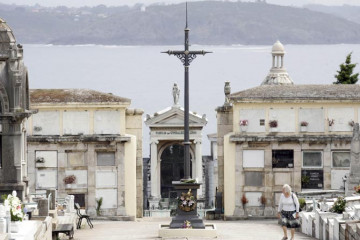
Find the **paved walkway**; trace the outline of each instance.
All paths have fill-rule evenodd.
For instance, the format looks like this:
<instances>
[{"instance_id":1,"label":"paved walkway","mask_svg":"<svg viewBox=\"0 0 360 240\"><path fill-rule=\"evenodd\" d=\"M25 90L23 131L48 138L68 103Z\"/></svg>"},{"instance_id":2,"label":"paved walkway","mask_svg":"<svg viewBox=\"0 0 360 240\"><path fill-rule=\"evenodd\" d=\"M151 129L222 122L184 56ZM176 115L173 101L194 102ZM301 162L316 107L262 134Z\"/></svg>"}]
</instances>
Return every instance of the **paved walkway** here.
<instances>
[{"instance_id":1,"label":"paved walkway","mask_svg":"<svg viewBox=\"0 0 360 240\"><path fill-rule=\"evenodd\" d=\"M115 221L93 221L94 229L89 229L87 225L84 229L76 230L74 236L74 240L97 240L102 239L106 240L129 239L136 239L140 240L145 239L154 239L159 240L158 231L159 224L169 224L172 219L162 218L145 218L141 219L137 219L135 222ZM206 221L206 223L215 223L218 230L218 239L269 240L280 240L282 237L282 228L277 224L277 220L248 220L246 221ZM300 233L296 233L295 240L314 239ZM176 240L195 239L210 239L208 238L176 238ZM175 239L173 238L166 238L166 240Z\"/></svg>"}]
</instances>

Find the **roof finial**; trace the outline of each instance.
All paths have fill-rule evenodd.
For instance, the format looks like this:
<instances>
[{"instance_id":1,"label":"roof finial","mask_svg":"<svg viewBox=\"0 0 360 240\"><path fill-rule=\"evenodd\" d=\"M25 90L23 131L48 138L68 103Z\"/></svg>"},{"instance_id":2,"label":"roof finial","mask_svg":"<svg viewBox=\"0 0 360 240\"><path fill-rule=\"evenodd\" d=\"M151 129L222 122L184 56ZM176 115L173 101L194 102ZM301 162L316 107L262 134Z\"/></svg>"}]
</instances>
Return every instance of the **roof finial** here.
<instances>
[{"instance_id":1,"label":"roof finial","mask_svg":"<svg viewBox=\"0 0 360 240\"><path fill-rule=\"evenodd\" d=\"M186 3L186 28L188 28L188 18L187 5L187 1Z\"/></svg>"}]
</instances>

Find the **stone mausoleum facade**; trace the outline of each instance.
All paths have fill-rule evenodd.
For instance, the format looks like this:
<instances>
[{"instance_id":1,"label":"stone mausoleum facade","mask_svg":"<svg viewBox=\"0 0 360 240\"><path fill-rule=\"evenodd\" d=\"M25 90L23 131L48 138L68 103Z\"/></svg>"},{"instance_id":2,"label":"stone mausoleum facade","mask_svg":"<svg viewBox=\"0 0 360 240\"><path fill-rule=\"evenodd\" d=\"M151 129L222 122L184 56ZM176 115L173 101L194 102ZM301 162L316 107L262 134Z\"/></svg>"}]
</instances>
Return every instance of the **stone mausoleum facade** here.
<instances>
[{"instance_id":1,"label":"stone mausoleum facade","mask_svg":"<svg viewBox=\"0 0 360 240\"><path fill-rule=\"evenodd\" d=\"M130 100L110 94L86 89L34 89L30 91L31 97L31 109L37 109L38 113L29 118L28 125L28 167L29 187L31 193L40 193L47 189L57 189L57 197L62 198L69 194L75 195L75 200L93 217L96 213L96 200L103 196L103 203L101 207L101 215L129 216L131 218L142 217L142 132L142 110L130 108Z\"/></svg>"},{"instance_id":2,"label":"stone mausoleum facade","mask_svg":"<svg viewBox=\"0 0 360 240\"><path fill-rule=\"evenodd\" d=\"M0 147L0 195L10 193L14 190L18 191L18 196L23 200L27 193L27 185L28 179L27 175L26 146L26 132L24 124L24 119L30 116L29 105L29 92L28 73L23 61L23 49L22 45L16 43L13 32L3 19L0 18Z\"/></svg>"},{"instance_id":3,"label":"stone mausoleum facade","mask_svg":"<svg viewBox=\"0 0 360 240\"><path fill-rule=\"evenodd\" d=\"M274 216L277 211L277 207L283 184L290 184L295 192L314 190L338 190L344 188L343 177L349 174L350 164L350 143L352 138L353 124L360 121L360 85L295 85L284 68L284 47L278 41L272 48L273 64L269 74L260 86L231 94L227 91L225 104L217 109L218 129L218 177L219 191L223 192L224 202L225 218L231 219L248 215L257 215ZM244 196L249 202L244 206L242 202Z\"/></svg>"}]
</instances>

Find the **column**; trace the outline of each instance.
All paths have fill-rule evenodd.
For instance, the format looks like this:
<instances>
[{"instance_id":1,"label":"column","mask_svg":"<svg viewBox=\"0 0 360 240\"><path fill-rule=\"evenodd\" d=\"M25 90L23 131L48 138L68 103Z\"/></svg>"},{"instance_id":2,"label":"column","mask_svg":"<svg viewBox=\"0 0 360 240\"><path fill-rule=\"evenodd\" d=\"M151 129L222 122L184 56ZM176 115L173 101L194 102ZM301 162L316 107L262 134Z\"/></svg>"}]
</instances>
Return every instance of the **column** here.
<instances>
[{"instance_id":1,"label":"column","mask_svg":"<svg viewBox=\"0 0 360 240\"><path fill-rule=\"evenodd\" d=\"M202 156L202 152L201 145L202 147L201 139L197 139L197 140L193 142L196 144L195 151L195 165L196 163L195 172L195 178L197 178L200 183L203 182ZM203 197L203 193L202 190L203 186L201 185L200 184L200 188L197 193L198 193L198 197Z\"/></svg>"},{"instance_id":2,"label":"column","mask_svg":"<svg viewBox=\"0 0 360 240\"><path fill-rule=\"evenodd\" d=\"M155 209L159 208L159 202L161 197L160 194L160 184L159 169L160 165L158 159L158 148L157 150L158 141L156 140L152 140L151 143L151 192L149 200L149 209Z\"/></svg>"}]
</instances>

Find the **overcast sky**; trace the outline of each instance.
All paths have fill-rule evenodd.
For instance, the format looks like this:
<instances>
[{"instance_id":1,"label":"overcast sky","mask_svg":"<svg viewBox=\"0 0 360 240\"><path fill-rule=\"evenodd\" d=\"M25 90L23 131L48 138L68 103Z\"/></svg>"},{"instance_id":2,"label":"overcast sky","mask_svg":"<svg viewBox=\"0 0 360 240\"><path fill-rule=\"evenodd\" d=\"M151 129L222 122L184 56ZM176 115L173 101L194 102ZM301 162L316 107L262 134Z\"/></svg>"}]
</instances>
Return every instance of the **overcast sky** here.
<instances>
[{"instance_id":1,"label":"overcast sky","mask_svg":"<svg viewBox=\"0 0 360 240\"><path fill-rule=\"evenodd\" d=\"M37 3L41 5L50 7L62 5L63 6L73 7L88 6L96 6L102 4L109 6L133 5L137 3L151 4L154 3L162 2L170 4L173 3L185 2L185 0L0 0L0 3L26 5L33 5ZM355 5L360 6L360 0L267 0L268 4L269 3L284 5L302 6L302 5L311 3L329 5L344 5L342 4ZM187 0L188 2L195 1L203 1L201 0ZM254 0L242 0L243 2L250 1L256 1ZM237 1L235 0L223 0L226 1Z\"/></svg>"}]
</instances>

